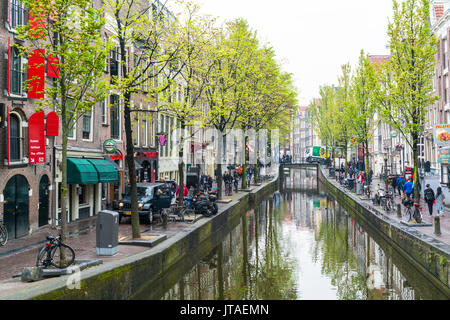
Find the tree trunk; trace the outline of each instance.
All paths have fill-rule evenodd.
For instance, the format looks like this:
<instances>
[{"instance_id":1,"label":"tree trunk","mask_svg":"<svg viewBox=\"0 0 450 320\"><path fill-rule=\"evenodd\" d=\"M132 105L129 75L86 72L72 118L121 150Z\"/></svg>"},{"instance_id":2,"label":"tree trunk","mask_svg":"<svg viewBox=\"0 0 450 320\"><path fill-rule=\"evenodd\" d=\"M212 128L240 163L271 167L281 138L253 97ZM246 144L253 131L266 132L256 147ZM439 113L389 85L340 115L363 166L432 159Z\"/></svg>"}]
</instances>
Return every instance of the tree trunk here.
<instances>
[{"instance_id":1,"label":"tree trunk","mask_svg":"<svg viewBox=\"0 0 450 320\"><path fill-rule=\"evenodd\" d=\"M180 146L179 153L179 161L178 165L179 177L179 182L180 180L179 186L178 203L183 205L184 193L184 160L183 162L184 154L184 144L185 126L185 122L181 120Z\"/></svg>"},{"instance_id":2,"label":"tree trunk","mask_svg":"<svg viewBox=\"0 0 450 320\"><path fill-rule=\"evenodd\" d=\"M345 142L344 147L345 148L344 151L344 155L345 159L344 157L345 165L344 163L345 174L345 178L347 178L347 172L348 160L347 162L348 151L347 153L348 146L347 142Z\"/></svg>"},{"instance_id":3,"label":"tree trunk","mask_svg":"<svg viewBox=\"0 0 450 320\"><path fill-rule=\"evenodd\" d=\"M128 93L124 95L124 121L125 125L126 145L126 161L128 169L128 176L130 187L131 213L132 237L135 239L141 238L138 208L136 172L134 160L134 148L132 134L131 118L130 103L131 94Z\"/></svg>"},{"instance_id":4,"label":"tree trunk","mask_svg":"<svg viewBox=\"0 0 450 320\"><path fill-rule=\"evenodd\" d=\"M61 229L60 233L61 237L61 242L66 243L67 227L67 201L68 203L67 195L67 191L68 187L67 182L67 160L68 130L67 126L63 124L62 132L62 160L60 168L62 174L61 189L61 217L60 215L61 223ZM61 117L62 123L67 125L67 115L65 111L65 107L63 105ZM65 259L65 248L61 245L61 253L60 260L61 258L61 265ZM63 98L62 104L65 105L65 99Z\"/></svg>"},{"instance_id":5,"label":"tree trunk","mask_svg":"<svg viewBox=\"0 0 450 320\"><path fill-rule=\"evenodd\" d=\"M244 160L242 172L242 179L241 183L242 189L247 189L247 182L246 178L247 166L247 135L245 135L244 138Z\"/></svg>"},{"instance_id":6,"label":"tree trunk","mask_svg":"<svg viewBox=\"0 0 450 320\"><path fill-rule=\"evenodd\" d=\"M420 185L418 173L418 138L417 134L413 134L413 160L414 166L413 171L414 179L413 177L414 191L414 201L415 203L420 204L420 198L419 185ZM419 205L414 205L414 217L417 223L421 223L422 221L419 208Z\"/></svg>"}]
</instances>

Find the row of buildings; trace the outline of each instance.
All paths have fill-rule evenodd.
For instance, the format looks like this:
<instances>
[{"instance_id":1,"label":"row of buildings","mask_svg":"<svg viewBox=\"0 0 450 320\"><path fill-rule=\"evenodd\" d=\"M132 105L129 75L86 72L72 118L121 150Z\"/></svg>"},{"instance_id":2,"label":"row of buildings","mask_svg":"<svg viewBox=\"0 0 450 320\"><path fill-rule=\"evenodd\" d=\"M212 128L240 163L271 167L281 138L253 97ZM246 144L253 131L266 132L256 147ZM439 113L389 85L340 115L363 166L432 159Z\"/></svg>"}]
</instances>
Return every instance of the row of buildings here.
<instances>
[{"instance_id":1,"label":"row of buildings","mask_svg":"<svg viewBox=\"0 0 450 320\"><path fill-rule=\"evenodd\" d=\"M450 195L448 186L450 173L449 167L450 155L450 142L438 140L437 133L450 130L445 126L450 125L449 71L450 30L450 0L435 0L431 2L430 15L431 31L440 39L436 57L436 66L433 81L433 94L439 98L435 103L427 108L425 125L419 141L419 169L422 184L430 183L435 190L439 186L443 187L444 193ZM386 170L390 174L408 174L413 166L412 150L399 133L386 123L380 122L374 130L369 147L370 163L375 175L384 174ZM293 130L290 139L291 143L286 152L293 156L293 161L301 161L305 156L305 150L314 145L320 145L320 140L316 136L308 121L309 117L307 105L298 108L292 124ZM349 149L349 159L358 162L363 162L364 152L361 145ZM369 55L370 62L375 66L388 60L390 55ZM378 119L377 113L374 120Z\"/></svg>"},{"instance_id":2,"label":"row of buildings","mask_svg":"<svg viewBox=\"0 0 450 320\"><path fill-rule=\"evenodd\" d=\"M22 43L17 34L17 27L26 23L29 13L20 0L5 0L0 2L0 49L2 58L0 62L0 146L0 208L11 239L23 236L36 229L57 224L61 205L61 171L62 147L61 126L53 110L45 109L39 113L35 112L39 98L32 89L27 89L24 83L34 75L30 61L20 55L13 43ZM146 115L134 119L133 130L134 154L137 176L129 177L125 161L126 145L123 112L123 104L118 95L110 94L105 100L95 106L91 112L82 115L69 134L68 151L69 212L68 217L70 223L75 223L82 220L95 223L94 217L99 210L106 208L114 208L124 192L129 179L134 178L140 181L154 182L160 178L177 179L178 163L176 155L172 154L172 128L177 127L176 119L168 113L142 112ZM87 181L78 171L82 164L110 170L113 178L102 177L95 181ZM109 54L105 77L120 76L118 48L113 48ZM158 101L148 101L144 89L142 94L133 95L133 105L145 109L155 110ZM53 78L58 77L46 61L45 69L41 70L45 78L42 85L51 85ZM172 14L157 0L152 3L152 10L161 11L166 15ZM107 24L101 34L105 39L115 32L109 28ZM38 128L33 120L34 117L45 117L41 123L47 128ZM42 139L35 140L36 131L45 129ZM94 0L94 5L102 5L102 0ZM133 63L133 55L129 54L129 64ZM182 99L181 93L174 96L178 99ZM37 159L35 150L39 150Z\"/></svg>"}]
</instances>

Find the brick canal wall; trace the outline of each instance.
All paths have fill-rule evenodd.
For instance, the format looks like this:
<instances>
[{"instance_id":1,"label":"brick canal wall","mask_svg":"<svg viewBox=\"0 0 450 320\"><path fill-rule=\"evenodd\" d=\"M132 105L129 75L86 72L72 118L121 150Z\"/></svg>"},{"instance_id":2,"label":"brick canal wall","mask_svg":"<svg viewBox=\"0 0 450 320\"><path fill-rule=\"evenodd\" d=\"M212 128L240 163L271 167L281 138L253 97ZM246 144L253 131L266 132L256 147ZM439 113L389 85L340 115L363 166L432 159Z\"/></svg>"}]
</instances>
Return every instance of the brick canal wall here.
<instances>
[{"instance_id":1,"label":"brick canal wall","mask_svg":"<svg viewBox=\"0 0 450 320\"><path fill-rule=\"evenodd\" d=\"M370 228L376 236L378 238L389 245L423 275L423 279L418 279L415 281L427 281L433 285L433 290L437 293L430 298L445 296L450 299L450 287L449 270L450 246L431 237L424 235L416 230L403 225L392 219L387 215L375 208L370 208L364 204L364 200L360 199L343 188L335 185L329 181L321 167L318 171L318 178L322 189L335 199L345 209L361 223L366 229ZM424 296L430 296L428 292Z\"/></svg>"},{"instance_id":2,"label":"brick canal wall","mask_svg":"<svg viewBox=\"0 0 450 320\"><path fill-rule=\"evenodd\" d=\"M42 284L38 282L31 288L8 297L10 299L128 299L143 297L153 297L158 298L157 294L163 293L177 282L179 277L189 270L204 256L216 247L230 231L240 223L242 215L255 203L279 189L279 182L277 178L272 181L257 188L234 201L222 207L217 215L209 219L201 219L190 227L160 243L155 247L136 255L81 271L79 288L69 289L67 285L68 276L64 276Z\"/></svg>"}]
</instances>

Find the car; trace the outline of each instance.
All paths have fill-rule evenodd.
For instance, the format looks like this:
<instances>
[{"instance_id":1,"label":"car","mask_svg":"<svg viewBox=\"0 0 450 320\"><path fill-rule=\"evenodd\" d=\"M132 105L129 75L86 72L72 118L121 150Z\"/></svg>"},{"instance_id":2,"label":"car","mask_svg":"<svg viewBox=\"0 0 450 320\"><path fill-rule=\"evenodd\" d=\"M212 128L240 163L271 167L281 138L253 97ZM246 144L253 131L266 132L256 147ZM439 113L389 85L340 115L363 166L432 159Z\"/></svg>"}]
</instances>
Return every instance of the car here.
<instances>
[{"instance_id":1,"label":"car","mask_svg":"<svg viewBox=\"0 0 450 320\"><path fill-rule=\"evenodd\" d=\"M170 188L170 185L163 183L137 183L138 211L140 218L143 218L152 224L154 215L161 215L162 210L170 207L171 203L172 195ZM123 197L123 198L119 203L119 221L121 221L123 217L131 216L131 202L130 189L128 186L126 192Z\"/></svg>"}]
</instances>

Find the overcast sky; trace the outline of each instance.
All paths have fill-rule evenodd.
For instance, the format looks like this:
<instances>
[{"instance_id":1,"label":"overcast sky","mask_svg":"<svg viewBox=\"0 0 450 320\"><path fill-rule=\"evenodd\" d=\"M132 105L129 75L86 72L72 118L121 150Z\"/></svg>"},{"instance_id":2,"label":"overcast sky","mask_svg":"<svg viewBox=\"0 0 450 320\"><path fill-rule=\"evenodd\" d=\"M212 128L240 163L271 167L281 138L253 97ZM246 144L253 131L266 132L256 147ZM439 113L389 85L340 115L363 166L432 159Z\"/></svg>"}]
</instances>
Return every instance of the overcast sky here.
<instances>
[{"instance_id":1,"label":"overcast sky","mask_svg":"<svg viewBox=\"0 0 450 320\"><path fill-rule=\"evenodd\" d=\"M307 105L311 99L318 96L319 85L336 84L341 65L350 62L353 69L356 65L359 54L361 49L370 54L380 55L388 54L387 43L387 30L388 18L392 16L392 0L251 0L193 0L200 4L202 13L218 17L220 21L229 20L240 17L246 19L252 29L257 31L261 41L270 43L274 47L278 60L282 63L284 71L292 73L298 90L300 105Z\"/></svg>"}]
</instances>

